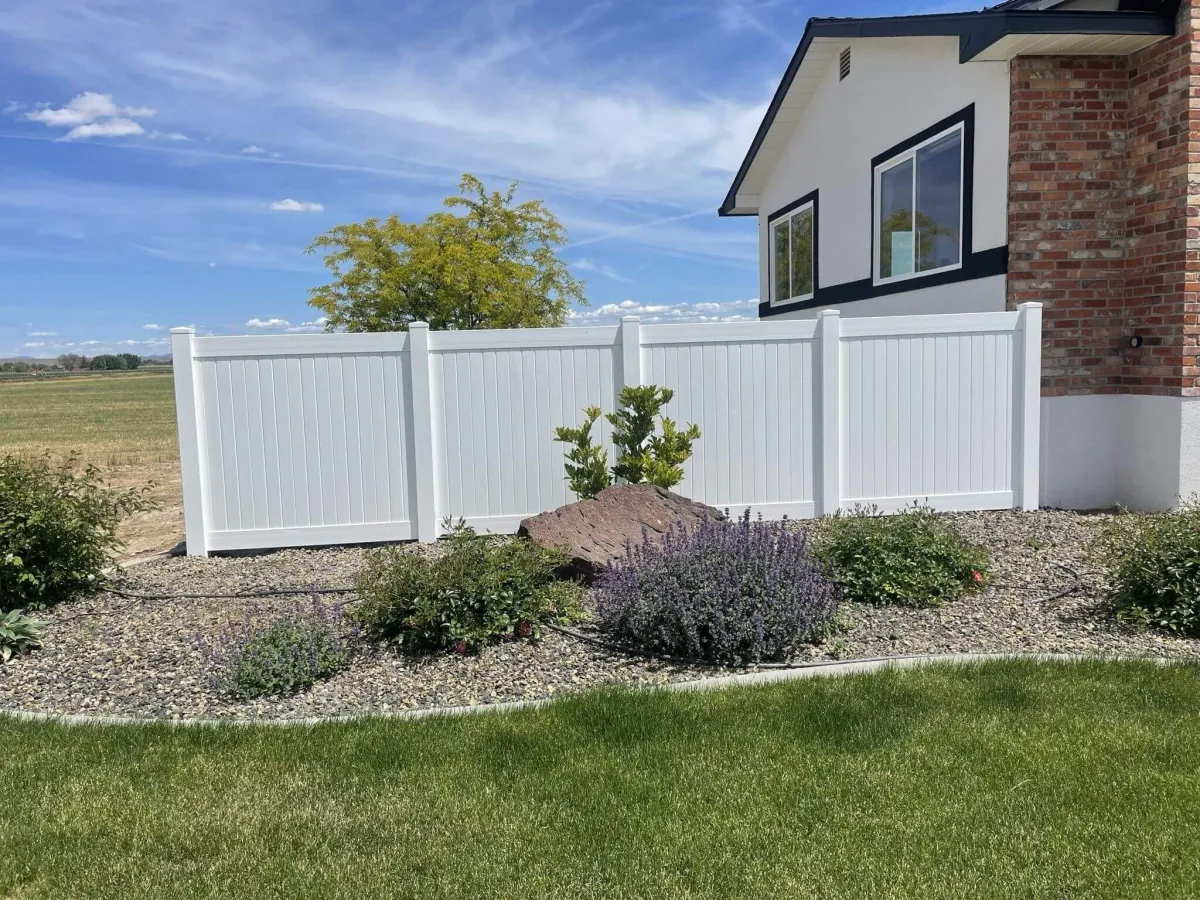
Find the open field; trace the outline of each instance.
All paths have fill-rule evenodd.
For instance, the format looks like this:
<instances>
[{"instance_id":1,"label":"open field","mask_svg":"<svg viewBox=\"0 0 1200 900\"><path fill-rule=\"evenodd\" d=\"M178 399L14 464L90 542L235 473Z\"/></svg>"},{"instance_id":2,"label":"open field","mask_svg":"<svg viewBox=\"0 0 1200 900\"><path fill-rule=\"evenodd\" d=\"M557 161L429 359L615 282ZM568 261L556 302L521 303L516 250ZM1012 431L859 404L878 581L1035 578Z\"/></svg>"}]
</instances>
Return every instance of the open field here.
<instances>
[{"instance_id":1,"label":"open field","mask_svg":"<svg viewBox=\"0 0 1200 900\"><path fill-rule=\"evenodd\" d=\"M78 455L80 460L104 467L113 482L127 487L155 482L154 495L163 509L134 517L122 528L130 556L168 549L182 539L182 504L179 478L172 374L161 372L147 373L101 373L58 379L26 379L0 382L0 453L38 454L47 451L56 456Z\"/></svg>"},{"instance_id":2,"label":"open field","mask_svg":"<svg viewBox=\"0 0 1200 900\"><path fill-rule=\"evenodd\" d=\"M1195 811L1200 799L1200 668L1127 663L1050 664L1007 662L802 682L705 694L594 693L522 713L412 722L369 721L309 728L76 728L0 721L0 781L19 788L0 819L0 896L23 898L627 897L1146 898L1192 897L1200 878Z\"/></svg>"}]
</instances>

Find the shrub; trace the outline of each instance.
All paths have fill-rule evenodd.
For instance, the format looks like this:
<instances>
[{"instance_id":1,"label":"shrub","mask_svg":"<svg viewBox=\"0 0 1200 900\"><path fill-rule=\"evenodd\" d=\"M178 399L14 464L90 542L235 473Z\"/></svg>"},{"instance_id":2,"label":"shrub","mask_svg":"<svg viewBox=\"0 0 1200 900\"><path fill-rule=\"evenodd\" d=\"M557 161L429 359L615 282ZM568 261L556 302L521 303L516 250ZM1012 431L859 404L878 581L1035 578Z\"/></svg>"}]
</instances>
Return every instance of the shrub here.
<instances>
[{"instance_id":1,"label":"shrub","mask_svg":"<svg viewBox=\"0 0 1200 900\"><path fill-rule=\"evenodd\" d=\"M846 597L859 602L893 604L915 607L936 606L985 585L989 560L985 550L964 540L950 524L927 507L914 506L899 513L882 516L875 507L859 508L847 513L838 513L822 521L817 527L815 542L818 556L839 582Z\"/></svg>"},{"instance_id":2,"label":"shrub","mask_svg":"<svg viewBox=\"0 0 1200 900\"><path fill-rule=\"evenodd\" d=\"M42 645L40 638L45 623L25 615L19 611L14 610L0 616L0 662L8 662L13 656L24 654L34 649L39 649Z\"/></svg>"},{"instance_id":3,"label":"shrub","mask_svg":"<svg viewBox=\"0 0 1200 900\"><path fill-rule=\"evenodd\" d=\"M608 470L606 450L592 442L591 429L603 413L597 405L585 409L585 422L577 428L562 426L555 429L555 441L571 444L565 463L567 478L572 491L582 499L593 499L599 491L610 486L615 478L631 484L648 483L670 490L684 479L682 465L692 454L693 443L700 438L699 427L693 423L681 432L673 420L661 414L662 409L673 399L674 391L653 385L624 387L619 396L620 408L605 417L613 427L613 439L617 462ZM656 418L660 434L655 434Z\"/></svg>"},{"instance_id":4,"label":"shrub","mask_svg":"<svg viewBox=\"0 0 1200 900\"><path fill-rule=\"evenodd\" d=\"M73 459L55 465L48 457L26 458L9 455L0 460L0 611L18 608L38 610L103 587L103 571L110 562L112 553L123 545L117 536L117 526L126 515L154 507L145 495L147 489L118 490L103 482L99 469L92 466L77 471Z\"/></svg>"},{"instance_id":5,"label":"shrub","mask_svg":"<svg viewBox=\"0 0 1200 900\"><path fill-rule=\"evenodd\" d=\"M329 609L315 596L310 606L299 605L264 623L264 612L260 609L250 609L242 621L233 623L222 633L213 659L215 680L220 690L236 699L253 699L265 696L294 694L307 688L319 680L332 676L349 665L353 655L353 634L348 634L339 608Z\"/></svg>"},{"instance_id":6,"label":"shrub","mask_svg":"<svg viewBox=\"0 0 1200 900\"><path fill-rule=\"evenodd\" d=\"M449 531L443 547L431 557L398 548L389 548L370 554L356 584L361 601L354 614L370 636L420 650L454 649L460 652L477 649L494 640L506 637L538 637L543 622L570 619L578 614L582 591L576 583L558 580L557 573L567 562L566 554L545 549L525 539L495 541L460 523Z\"/></svg>"},{"instance_id":7,"label":"shrub","mask_svg":"<svg viewBox=\"0 0 1200 900\"><path fill-rule=\"evenodd\" d=\"M694 530L671 529L656 543L645 533L641 544L628 546L625 556L602 570L595 592L601 626L616 638L650 652L736 664L786 659L798 644L820 638L836 611L840 595L837 586L823 575L810 550L807 537L784 522L751 521L748 510L738 521L704 521Z\"/></svg>"},{"instance_id":8,"label":"shrub","mask_svg":"<svg viewBox=\"0 0 1200 900\"><path fill-rule=\"evenodd\" d=\"M1098 563L1110 571L1113 584L1112 598L1118 618L1129 623L1148 625L1191 636L1200 636L1200 505L1193 501L1174 511L1155 514L1128 514L1115 518L1098 536L1092 548Z\"/></svg>"}]
</instances>

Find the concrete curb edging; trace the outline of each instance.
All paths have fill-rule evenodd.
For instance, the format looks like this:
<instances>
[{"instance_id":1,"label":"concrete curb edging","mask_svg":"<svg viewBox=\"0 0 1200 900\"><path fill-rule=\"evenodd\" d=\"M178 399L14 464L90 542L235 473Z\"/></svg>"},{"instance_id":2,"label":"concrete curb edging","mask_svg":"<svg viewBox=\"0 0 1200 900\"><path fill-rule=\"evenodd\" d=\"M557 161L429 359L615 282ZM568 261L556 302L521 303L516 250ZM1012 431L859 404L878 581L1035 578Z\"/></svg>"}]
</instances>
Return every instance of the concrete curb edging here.
<instances>
[{"instance_id":1,"label":"concrete curb edging","mask_svg":"<svg viewBox=\"0 0 1200 900\"><path fill-rule=\"evenodd\" d=\"M738 686L757 685L822 677L838 677L875 672L886 669L911 669L941 665L961 665L1007 660L1031 660L1045 662L1130 661L1150 662L1159 665L1172 665L1187 662L1159 657L1136 657L1068 654L1004 653L964 653L873 658L842 662L824 662L792 668L752 672L636 688L641 691L690 692L720 690ZM468 706L362 713L340 716L293 719L172 719L53 713L0 709L0 719L87 727L115 725L124 726L168 725L174 727L213 727L234 726L303 727L374 720L417 720L435 717L457 717L476 714L499 713L540 708L579 695L565 695L561 697Z\"/></svg>"}]
</instances>

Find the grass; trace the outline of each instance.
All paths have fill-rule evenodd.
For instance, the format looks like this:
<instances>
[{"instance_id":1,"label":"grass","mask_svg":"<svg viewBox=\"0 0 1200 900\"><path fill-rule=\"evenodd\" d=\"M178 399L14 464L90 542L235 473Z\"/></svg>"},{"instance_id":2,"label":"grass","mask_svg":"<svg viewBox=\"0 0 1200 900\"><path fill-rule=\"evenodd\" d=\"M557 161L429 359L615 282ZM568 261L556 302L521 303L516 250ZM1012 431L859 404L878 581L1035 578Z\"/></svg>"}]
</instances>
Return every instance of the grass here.
<instances>
[{"instance_id":1,"label":"grass","mask_svg":"<svg viewBox=\"0 0 1200 900\"><path fill-rule=\"evenodd\" d=\"M823 680L705 694L595 693L524 713L405 723L379 721L301 729L70 728L0 721L0 783L7 787L0 829L0 898L146 898L557 897L1088 898L1190 897L1200 883L1196 810L1200 799L1200 668L1127 663L1046 664L1006 663Z\"/></svg>"},{"instance_id":2,"label":"grass","mask_svg":"<svg viewBox=\"0 0 1200 900\"><path fill-rule=\"evenodd\" d=\"M171 373L132 373L124 374L100 374L57 379L0 382L0 452L39 453L48 450L61 456L75 450L84 460L102 465L117 465L174 461L178 458L172 379Z\"/></svg>"}]
</instances>

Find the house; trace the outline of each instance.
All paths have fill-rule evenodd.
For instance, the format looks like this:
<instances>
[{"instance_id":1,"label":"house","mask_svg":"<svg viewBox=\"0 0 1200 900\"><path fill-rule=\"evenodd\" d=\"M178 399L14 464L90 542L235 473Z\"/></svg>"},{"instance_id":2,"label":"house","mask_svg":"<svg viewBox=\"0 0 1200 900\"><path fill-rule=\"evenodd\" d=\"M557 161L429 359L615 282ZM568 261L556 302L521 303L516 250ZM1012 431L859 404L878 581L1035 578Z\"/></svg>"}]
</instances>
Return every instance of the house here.
<instances>
[{"instance_id":1,"label":"house","mask_svg":"<svg viewBox=\"0 0 1200 900\"><path fill-rule=\"evenodd\" d=\"M849 317L1003 310L1032 299L1044 303L1041 478L1043 504L1084 509L1122 504L1162 509L1200 490L1200 200L1200 70L1200 0L1016 0L974 13L810 21L720 210L721 215L759 217L761 317L810 317L829 307Z\"/></svg>"}]
</instances>

